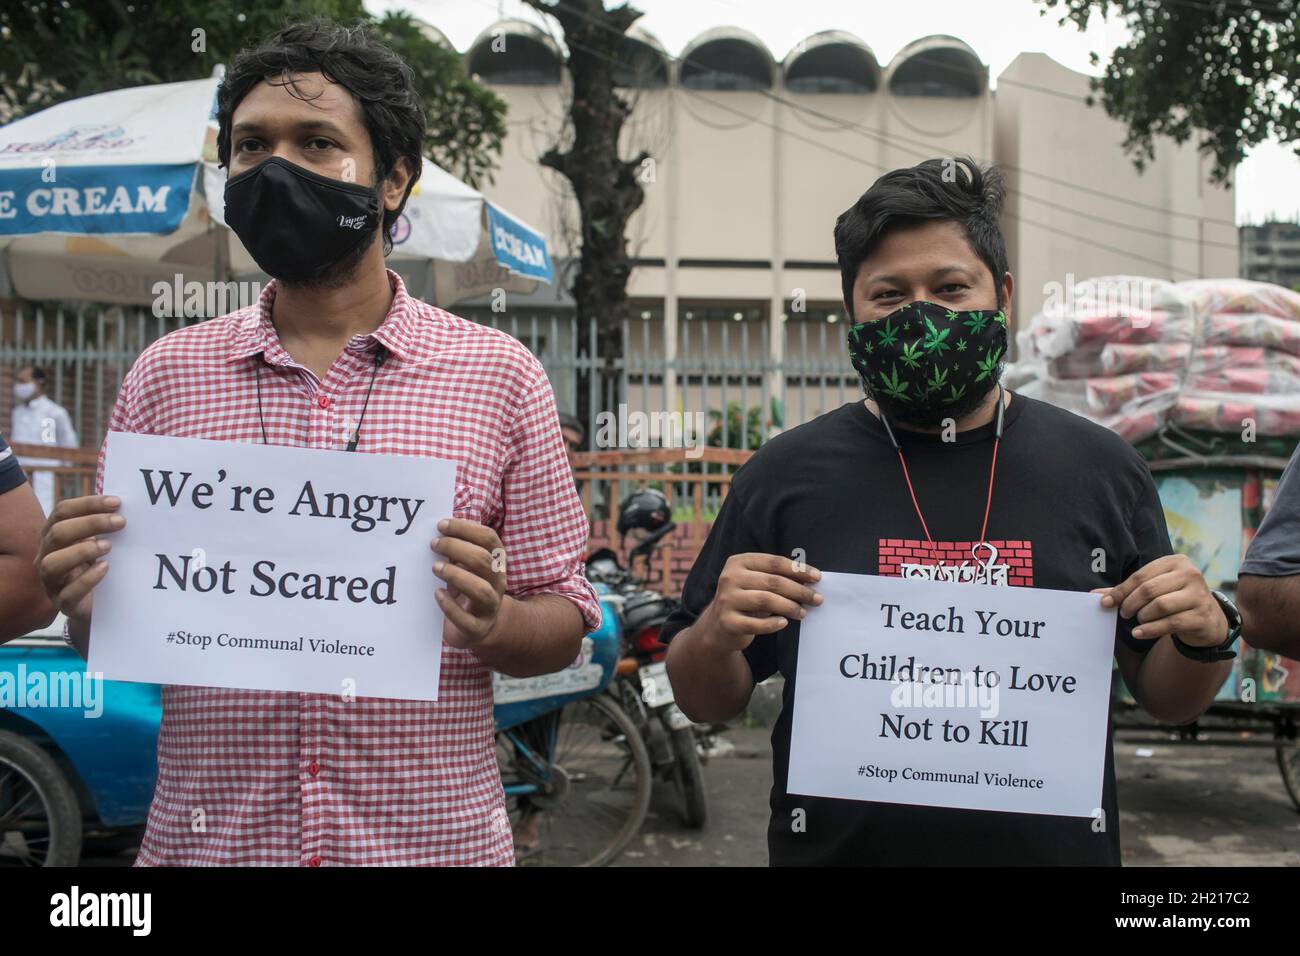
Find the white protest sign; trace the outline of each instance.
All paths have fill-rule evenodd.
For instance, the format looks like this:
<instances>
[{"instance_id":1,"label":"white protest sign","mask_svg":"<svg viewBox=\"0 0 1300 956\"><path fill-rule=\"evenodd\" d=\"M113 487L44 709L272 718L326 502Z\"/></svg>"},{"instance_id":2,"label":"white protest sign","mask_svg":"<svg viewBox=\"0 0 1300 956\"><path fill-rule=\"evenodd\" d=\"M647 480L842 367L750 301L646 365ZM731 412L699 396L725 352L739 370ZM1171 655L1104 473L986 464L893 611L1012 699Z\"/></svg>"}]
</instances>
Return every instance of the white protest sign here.
<instances>
[{"instance_id":1,"label":"white protest sign","mask_svg":"<svg viewBox=\"0 0 1300 956\"><path fill-rule=\"evenodd\" d=\"M825 572L816 587L825 600L801 622L787 789L790 793L866 801L1083 817L1094 816L1101 806L1116 610L1102 608L1096 594Z\"/></svg>"},{"instance_id":2,"label":"white protest sign","mask_svg":"<svg viewBox=\"0 0 1300 956\"><path fill-rule=\"evenodd\" d=\"M444 618L433 593L444 584L432 574L437 521L453 514L456 463L448 460L142 435L112 432L107 439L103 493L120 497L125 527L110 536L109 571L94 592L88 668L112 679L169 684L342 694L358 697L437 700Z\"/></svg>"}]
</instances>

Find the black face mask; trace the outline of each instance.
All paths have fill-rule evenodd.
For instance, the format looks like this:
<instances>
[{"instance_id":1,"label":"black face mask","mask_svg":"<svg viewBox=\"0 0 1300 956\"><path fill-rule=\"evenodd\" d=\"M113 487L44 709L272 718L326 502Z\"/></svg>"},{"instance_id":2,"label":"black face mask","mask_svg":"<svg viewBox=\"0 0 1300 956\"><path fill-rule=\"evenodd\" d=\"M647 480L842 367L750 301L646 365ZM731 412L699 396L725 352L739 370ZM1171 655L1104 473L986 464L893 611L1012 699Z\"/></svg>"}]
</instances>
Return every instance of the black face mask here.
<instances>
[{"instance_id":1,"label":"black face mask","mask_svg":"<svg viewBox=\"0 0 1300 956\"><path fill-rule=\"evenodd\" d=\"M378 189L332 179L273 156L252 169L228 180L225 187L225 220L262 270L274 278L292 281L320 277L334 264L369 242L382 221Z\"/></svg>"}]
</instances>

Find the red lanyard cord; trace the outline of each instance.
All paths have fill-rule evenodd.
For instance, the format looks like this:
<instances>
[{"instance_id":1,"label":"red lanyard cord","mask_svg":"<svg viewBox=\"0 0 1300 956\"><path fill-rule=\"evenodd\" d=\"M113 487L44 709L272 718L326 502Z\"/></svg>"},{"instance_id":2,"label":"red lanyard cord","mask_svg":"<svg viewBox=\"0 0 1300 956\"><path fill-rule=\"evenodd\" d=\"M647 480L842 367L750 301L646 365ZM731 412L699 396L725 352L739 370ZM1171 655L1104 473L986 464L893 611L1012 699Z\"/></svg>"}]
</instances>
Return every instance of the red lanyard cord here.
<instances>
[{"instance_id":1,"label":"red lanyard cord","mask_svg":"<svg viewBox=\"0 0 1300 956\"><path fill-rule=\"evenodd\" d=\"M1000 438L996 438L994 445L992 459L990 470L986 507L981 531L980 542L982 545L986 540L986 536L988 520L991 507L991 499L994 481L998 449L1000 442Z\"/></svg>"},{"instance_id":2,"label":"red lanyard cord","mask_svg":"<svg viewBox=\"0 0 1300 956\"><path fill-rule=\"evenodd\" d=\"M918 503L910 478L904 457L901 449L898 449L898 455L903 471L911 499L926 536L927 541L933 546L933 541Z\"/></svg>"},{"instance_id":3,"label":"red lanyard cord","mask_svg":"<svg viewBox=\"0 0 1300 956\"><path fill-rule=\"evenodd\" d=\"M918 503L902 451L898 449L898 455L910 496L928 543L933 546L934 542ZM995 439L989 477L986 505L979 543L983 544L986 540L987 525L991 506L991 501L998 450L1000 439Z\"/></svg>"},{"instance_id":4,"label":"red lanyard cord","mask_svg":"<svg viewBox=\"0 0 1300 956\"><path fill-rule=\"evenodd\" d=\"M979 544L985 544L995 474L997 457L1003 425L1003 388L999 384L995 437L989 477L985 511L981 531ZM898 454L911 500L929 545L934 546L934 542L918 502L902 450L883 412L879 417L890 439Z\"/></svg>"}]
</instances>

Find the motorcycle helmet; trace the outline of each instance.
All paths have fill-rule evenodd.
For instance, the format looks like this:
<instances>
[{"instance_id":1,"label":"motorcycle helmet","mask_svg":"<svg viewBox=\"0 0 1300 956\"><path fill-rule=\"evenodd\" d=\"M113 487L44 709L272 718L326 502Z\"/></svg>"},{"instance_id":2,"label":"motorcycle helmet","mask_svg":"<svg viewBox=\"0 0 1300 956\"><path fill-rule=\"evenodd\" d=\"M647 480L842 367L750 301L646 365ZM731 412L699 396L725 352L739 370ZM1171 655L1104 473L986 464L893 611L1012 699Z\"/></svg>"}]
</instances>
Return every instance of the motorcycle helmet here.
<instances>
[{"instance_id":1,"label":"motorcycle helmet","mask_svg":"<svg viewBox=\"0 0 1300 956\"><path fill-rule=\"evenodd\" d=\"M634 529L640 529L648 534L659 530L669 523L671 511L667 500L663 493L654 489L641 489L628 497L620 507L617 528L621 539Z\"/></svg>"},{"instance_id":2,"label":"motorcycle helmet","mask_svg":"<svg viewBox=\"0 0 1300 956\"><path fill-rule=\"evenodd\" d=\"M645 627L653 627L657 630L662 625L677 606L677 602L654 591L643 590L628 596L623 607L624 626L627 634L635 636Z\"/></svg>"},{"instance_id":3,"label":"motorcycle helmet","mask_svg":"<svg viewBox=\"0 0 1300 956\"><path fill-rule=\"evenodd\" d=\"M608 548L602 548L589 555L586 562L586 576L589 581L596 583L603 583L611 586L617 584L625 575L618 561L617 555Z\"/></svg>"}]
</instances>

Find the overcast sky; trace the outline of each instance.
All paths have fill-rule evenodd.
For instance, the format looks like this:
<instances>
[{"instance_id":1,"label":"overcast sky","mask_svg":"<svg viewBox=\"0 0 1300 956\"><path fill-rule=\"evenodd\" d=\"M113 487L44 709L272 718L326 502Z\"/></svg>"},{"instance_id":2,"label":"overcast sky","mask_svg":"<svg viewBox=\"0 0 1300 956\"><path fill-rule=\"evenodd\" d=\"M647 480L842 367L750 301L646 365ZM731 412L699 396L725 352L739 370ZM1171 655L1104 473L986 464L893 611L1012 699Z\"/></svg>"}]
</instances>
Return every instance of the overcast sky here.
<instances>
[{"instance_id":1,"label":"overcast sky","mask_svg":"<svg viewBox=\"0 0 1300 956\"><path fill-rule=\"evenodd\" d=\"M800 40L820 30L839 29L855 34L871 47L883 66L908 42L931 33L953 34L968 43L989 67L992 82L1020 52L1043 52L1071 69L1090 74L1099 72L1088 63L1091 51L1105 58L1127 36L1122 24L1094 19L1087 32L1057 25L1058 13L1040 16L1041 4L1028 0L752 0L640 0L634 4L645 13L639 24L659 38L670 54L678 55L687 42L711 26L738 25L759 37L779 60ZM1289 219L1300 217L1300 160L1292 150L1271 142L1256 149L1237 171L1237 220L1255 222L1274 216ZM389 9L404 9L438 27L461 52L500 15L540 22L538 15L517 0L366 0L366 7L377 14Z\"/></svg>"}]
</instances>

